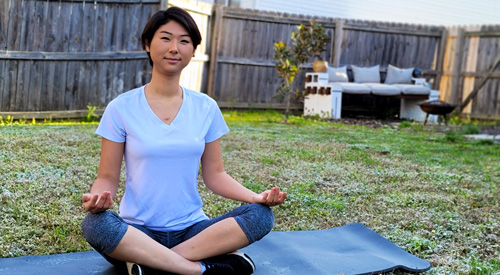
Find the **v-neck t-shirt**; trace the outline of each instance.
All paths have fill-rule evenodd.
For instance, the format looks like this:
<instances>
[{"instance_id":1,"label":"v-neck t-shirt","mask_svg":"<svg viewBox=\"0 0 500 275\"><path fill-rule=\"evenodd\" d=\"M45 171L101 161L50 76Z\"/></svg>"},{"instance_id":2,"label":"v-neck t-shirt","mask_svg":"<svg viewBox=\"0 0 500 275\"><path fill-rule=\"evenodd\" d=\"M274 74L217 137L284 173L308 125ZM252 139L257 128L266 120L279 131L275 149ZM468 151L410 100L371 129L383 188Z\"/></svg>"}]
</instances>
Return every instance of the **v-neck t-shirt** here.
<instances>
[{"instance_id":1,"label":"v-neck t-shirt","mask_svg":"<svg viewBox=\"0 0 500 275\"><path fill-rule=\"evenodd\" d=\"M127 223L143 225L150 229L160 231L181 230L207 218L202 209L202 201L198 192L197 178L199 171L201 157L204 151L205 145L218 139L229 131L222 114L216 102L205 94L182 88L183 98L181 106L175 118L170 124L166 124L153 112L146 99L143 86L124 93L120 95L108 104L97 129L95 133L102 137L115 142L125 143L124 157L126 170L125 191L119 209L120 215Z\"/></svg>"}]
</instances>

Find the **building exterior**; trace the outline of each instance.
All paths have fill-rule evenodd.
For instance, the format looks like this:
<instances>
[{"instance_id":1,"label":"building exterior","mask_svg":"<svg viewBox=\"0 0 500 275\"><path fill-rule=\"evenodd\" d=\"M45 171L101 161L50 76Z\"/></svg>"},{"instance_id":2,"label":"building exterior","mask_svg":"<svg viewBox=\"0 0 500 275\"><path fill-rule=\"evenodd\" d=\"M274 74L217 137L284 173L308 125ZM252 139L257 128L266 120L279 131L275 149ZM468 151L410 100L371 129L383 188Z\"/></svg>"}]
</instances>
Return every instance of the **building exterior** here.
<instances>
[{"instance_id":1,"label":"building exterior","mask_svg":"<svg viewBox=\"0 0 500 275\"><path fill-rule=\"evenodd\" d=\"M500 24L500 0L478 0L474 1L466 0L314 0L310 1L298 0L203 0L206 2L250 9L318 16L338 18L393 22L430 25L441 25L445 26L464 25L496 25Z\"/></svg>"}]
</instances>

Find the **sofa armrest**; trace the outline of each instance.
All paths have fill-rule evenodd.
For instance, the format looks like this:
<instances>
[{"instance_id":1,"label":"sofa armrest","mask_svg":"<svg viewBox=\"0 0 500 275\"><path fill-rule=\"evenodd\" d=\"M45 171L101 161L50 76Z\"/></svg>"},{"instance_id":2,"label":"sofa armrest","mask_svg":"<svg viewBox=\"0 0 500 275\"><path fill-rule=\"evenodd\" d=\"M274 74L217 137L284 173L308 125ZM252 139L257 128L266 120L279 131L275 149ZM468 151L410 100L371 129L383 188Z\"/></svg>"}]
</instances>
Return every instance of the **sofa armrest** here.
<instances>
[{"instance_id":1,"label":"sofa armrest","mask_svg":"<svg viewBox=\"0 0 500 275\"><path fill-rule=\"evenodd\" d=\"M425 85L426 81L426 79L424 78L412 78L413 81L415 85Z\"/></svg>"}]
</instances>

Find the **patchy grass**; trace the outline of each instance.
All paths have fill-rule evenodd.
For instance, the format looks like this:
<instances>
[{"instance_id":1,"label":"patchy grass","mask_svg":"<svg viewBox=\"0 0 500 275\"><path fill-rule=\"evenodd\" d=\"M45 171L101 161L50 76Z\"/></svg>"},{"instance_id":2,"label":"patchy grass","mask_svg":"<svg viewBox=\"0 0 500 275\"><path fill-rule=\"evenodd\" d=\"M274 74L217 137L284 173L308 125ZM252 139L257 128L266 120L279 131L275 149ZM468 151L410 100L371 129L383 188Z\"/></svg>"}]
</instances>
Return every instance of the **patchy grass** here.
<instances>
[{"instance_id":1,"label":"patchy grass","mask_svg":"<svg viewBox=\"0 0 500 275\"><path fill-rule=\"evenodd\" d=\"M361 222L406 250L431 262L433 268L426 274L498 274L500 270L500 196L498 186L500 179L500 145L466 140L463 134L476 131L472 128L442 133L415 123L401 123L395 127L372 128L290 116L288 125L282 124L283 114L272 112L224 112L225 118L231 130L222 140L223 156L228 173L252 190L260 191L276 185L289 193L287 203L275 208L276 220L275 230L313 230L345 225L354 222ZM29 124L20 125L11 121L0 127L0 249L2 257L58 253L90 249L81 236L79 225L85 214L80 205L80 195L87 191L96 175L100 149L100 140L94 133L97 124ZM205 203L205 212L214 217L240 204L212 195L200 182L200 191Z\"/></svg>"}]
</instances>

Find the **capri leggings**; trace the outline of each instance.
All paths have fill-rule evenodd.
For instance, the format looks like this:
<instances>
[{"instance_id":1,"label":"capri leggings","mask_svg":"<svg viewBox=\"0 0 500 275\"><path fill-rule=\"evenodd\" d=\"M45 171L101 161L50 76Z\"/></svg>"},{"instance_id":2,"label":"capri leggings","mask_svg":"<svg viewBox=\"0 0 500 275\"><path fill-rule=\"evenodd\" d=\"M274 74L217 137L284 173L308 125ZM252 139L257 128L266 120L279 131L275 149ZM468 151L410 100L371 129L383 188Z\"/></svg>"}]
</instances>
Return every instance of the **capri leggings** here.
<instances>
[{"instance_id":1,"label":"capri leggings","mask_svg":"<svg viewBox=\"0 0 500 275\"><path fill-rule=\"evenodd\" d=\"M166 232L160 231L154 231L140 225L128 224L114 212L107 211L96 214L88 214L82 224L82 232L88 243L98 252L105 257L108 261L117 266L121 266L123 262L113 259L107 255L115 249L123 237L129 225L133 226L140 230L159 243L169 248L171 248L187 240L196 235L211 225L227 218L233 217L237 222L251 243L259 240L270 232L274 223L274 215L271 209L267 206L260 204L249 204L238 207L227 213L212 219L208 219L195 224L185 229L178 231L170 231Z\"/></svg>"}]
</instances>

